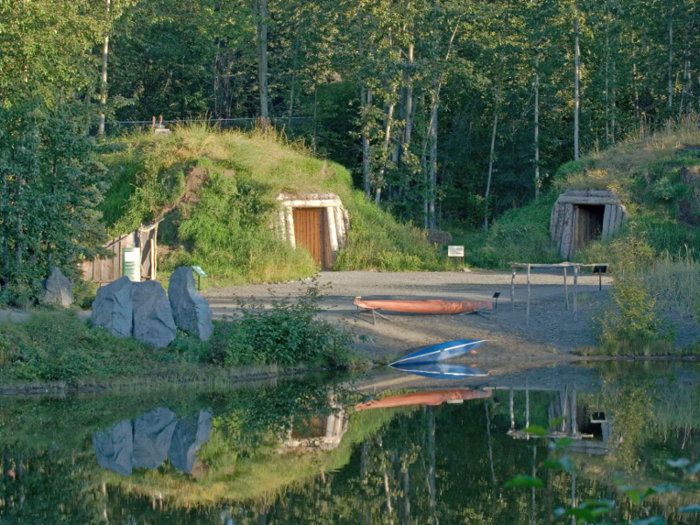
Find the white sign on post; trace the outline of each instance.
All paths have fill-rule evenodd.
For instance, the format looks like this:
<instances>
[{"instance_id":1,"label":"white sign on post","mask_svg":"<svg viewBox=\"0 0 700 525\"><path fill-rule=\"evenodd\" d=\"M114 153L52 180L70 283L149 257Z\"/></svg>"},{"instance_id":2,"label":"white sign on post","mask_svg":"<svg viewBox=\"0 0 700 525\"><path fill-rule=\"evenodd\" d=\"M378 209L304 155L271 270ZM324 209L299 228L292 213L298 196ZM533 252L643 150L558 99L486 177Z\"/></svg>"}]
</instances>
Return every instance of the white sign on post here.
<instances>
[{"instance_id":1,"label":"white sign on post","mask_svg":"<svg viewBox=\"0 0 700 525\"><path fill-rule=\"evenodd\" d=\"M464 257L464 246L448 246L448 257Z\"/></svg>"}]
</instances>

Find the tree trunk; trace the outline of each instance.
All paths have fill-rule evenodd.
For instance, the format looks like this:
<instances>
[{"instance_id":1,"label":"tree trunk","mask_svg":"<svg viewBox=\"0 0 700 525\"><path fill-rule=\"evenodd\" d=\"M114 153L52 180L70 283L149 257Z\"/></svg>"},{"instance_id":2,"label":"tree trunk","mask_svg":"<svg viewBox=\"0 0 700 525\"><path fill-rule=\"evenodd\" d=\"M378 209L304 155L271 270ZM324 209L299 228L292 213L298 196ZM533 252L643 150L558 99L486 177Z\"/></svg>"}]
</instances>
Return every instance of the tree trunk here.
<instances>
[{"instance_id":1,"label":"tree trunk","mask_svg":"<svg viewBox=\"0 0 700 525\"><path fill-rule=\"evenodd\" d=\"M258 30L259 48L259 71L260 109L260 115L263 120L263 125L266 125L269 120L268 94L268 83L267 79L268 75L267 34L268 30L267 21L267 0L258 0L259 12Z\"/></svg>"},{"instance_id":2,"label":"tree trunk","mask_svg":"<svg viewBox=\"0 0 700 525\"><path fill-rule=\"evenodd\" d=\"M441 84L437 71L433 79L435 94L431 108L430 145L429 189L429 204L428 208L429 228L436 229L436 205L437 171L437 163L438 145L437 141L439 97Z\"/></svg>"},{"instance_id":3,"label":"tree trunk","mask_svg":"<svg viewBox=\"0 0 700 525\"><path fill-rule=\"evenodd\" d=\"M99 117L98 135L104 135L105 131L105 109L107 98L108 52L109 54L109 32L106 32L104 36L102 59L102 67L100 89L100 103L102 107ZM109 17L111 0L106 0L106 10L107 20Z\"/></svg>"},{"instance_id":4,"label":"tree trunk","mask_svg":"<svg viewBox=\"0 0 700 525\"><path fill-rule=\"evenodd\" d=\"M535 61L535 91L534 114L534 131L535 153L535 201L539 200L540 188L541 183L540 180L540 156L539 133L539 50L538 50Z\"/></svg>"},{"instance_id":5,"label":"tree trunk","mask_svg":"<svg viewBox=\"0 0 700 525\"><path fill-rule=\"evenodd\" d=\"M488 209L489 211L488 201L492 177L495 146L498 120L498 104L497 102L495 110L491 144L489 160L488 176L487 181L487 186L484 199L485 203L484 226L484 230L488 231Z\"/></svg>"},{"instance_id":6,"label":"tree trunk","mask_svg":"<svg viewBox=\"0 0 700 525\"><path fill-rule=\"evenodd\" d=\"M220 57L221 39L217 38L217 51L215 55L214 70L214 81L213 85L214 95L214 118L221 118L222 112L220 105L220 89L221 91L219 69Z\"/></svg>"},{"instance_id":7,"label":"tree trunk","mask_svg":"<svg viewBox=\"0 0 700 525\"><path fill-rule=\"evenodd\" d=\"M23 250L23 246L22 242L23 236L23 215L21 209L16 212L17 233L17 237L15 241L15 271L20 272L22 268ZM17 179L17 205L19 209L22 206L22 196L23 178L20 174Z\"/></svg>"},{"instance_id":8,"label":"tree trunk","mask_svg":"<svg viewBox=\"0 0 700 525\"><path fill-rule=\"evenodd\" d=\"M610 145L610 109L609 105L610 103L609 90L610 84L609 80L610 62L610 50L609 27L609 8L606 4L605 27L606 50L605 65L605 121L606 145Z\"/></svg>"},{"instance_id":9,"label":"tree trunk","mask_svg":"<svg viewBox=\"0 0 700 525\"><path fill-rule=\"evenodd\" d=\"M668 28L668 43L669 47L668 62L668 106L669 114L668 129L671 130L671 122L673 106L673 9L671 9Z\"/></svg>"},{"instance_id":10,"label":"tree trunk","mask_svg":"<svg viewBox=\"0 0 700 525\"><path fill-rule=\"evenodd\" d=\"M288 122L287 127L291 129L291 125L293 114L294 101L295 91L295 87L298 64L298 60L300 49L300 35L301 19L297 25L297 29L295 45L295 50L293 63L291 83L290 90L290 100L288 114Z\"/></svg>"},{"instance_id":11,"label":"tree trunk","mask_svg":"<svg viewBox=\"0 0 700 525\"><path fill-rule=\"evenodd\" d=\"M3 269L3 273L2 277L4 280L3 284L8 282L10 275L10 258L9 245L10 225L4 222L0 227L3 229L2 238L3 236L2 245ZM9 216L8 203L9 203L8 192L7 172L3 170L2 173L2 193L0 203L0 213L4 216Z\"/></svg>"},{"instance_id":12,"label":"tree trunk","mask_svg":"<svg viewBox=\"0 0 700 525\"><path fill-rule=\"evenodd\" d=\"M404 137L404 143L406 148L409 148L411 143L411 136L413 120L412 121L413 107L413 86L410 72L407 76L406 95L406 117ZM412 43L408 50L408 63L409 67L413 67L414 55L414 47Z\"/></svg>"},{"instance_id":13,"label":"tree trunk","mask_svg":"<svg viewBox=\"0 0 700 525\"><path fill-rule=\"evenodd\" d=\"M429 523L436 525L437 521L436 510L437 512L436 491L436 451L435 428L435 415L433 406L428 406L428 447L429 465L428 480L429 502Z\"/></svg>"},{"instance_id":14,"label":"tree trunk","mask_svg":"<svg viewBox=\"0 0 700 525\"><path fill-rule=\"evenodd\" d=\"M362 143L362 152L363 156L362 160L363 174L363 186L365 195L368 200L371 196L370 163L370 152L368 112L370 106L372 102L372 89L362 85L361 92L361 100L363 116Z\"/></svg>"},{"instance_id":15,"label":"tree trunk","mask_svg":"<svg viewBox=\"0 0 700 525\"><path fill-rule=\"evenodd\" d=\"M392 100L389 105L385 122L382 164L379 173L375 197L376 197L376 203L379 205L381 201L381 197L383 181L383 177L385 172L385 165L388 159L387 159L391 135L391 130L394 110L395 108L395 104Z\"/></svg>"},{"instance_id":16,"label":"tree trunk","mask_svg":"<svg viewBox=\"0 0 700 525\"><path fill-rule=\"evenodd\" d=\"M579 39L579 28L578 7L574 6L576 11L574 21L575 45L575 65L574 106L574 160L579 160L579 123L580 101L579 82L580 84L580 62Z\"/></svg>"},{"instance_id":17,"label":"tree trunk","mask_svg":"<svg viewBox=\"0 0 700 525\"><path fill-rule=\"evenodd\" d=\"M683 88L681 92L681 97L679 106L678 121L680 122L683 113L683 109L687 92L689 91L688 88L690 80L689 61L687 58L684 62L683 81Z\"/></svg>"},{"instance_id":18,"label":"tree trunk","mask_svg":"<svg viewBox=\"0 0 700 525\"><path fill-rule=\"evenodd\" d=\"M317 146L317 110L318 104L317 89L318 85L314 85L314 96L313 119L313 125L312 146L312 150L315 154Z\"/></svg>"}]
</instances>

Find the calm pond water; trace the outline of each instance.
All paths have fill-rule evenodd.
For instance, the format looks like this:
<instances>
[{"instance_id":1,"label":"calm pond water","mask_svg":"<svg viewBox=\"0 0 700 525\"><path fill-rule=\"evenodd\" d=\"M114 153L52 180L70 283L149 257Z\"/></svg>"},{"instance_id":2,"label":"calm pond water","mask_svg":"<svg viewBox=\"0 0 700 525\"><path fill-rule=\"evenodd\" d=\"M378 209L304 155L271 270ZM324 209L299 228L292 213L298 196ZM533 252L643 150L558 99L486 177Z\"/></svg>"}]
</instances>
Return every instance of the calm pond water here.
<instances>
[{"instance_id":1,"label":"calm pond water","mask_svg":"<svg viewBox=\"0 0 700 525\"><path fill-rule=\"evenodd\" d=\"M237 524L340 523L365 524L496 523L500 524L573 523L570 517L557 515L574 506L583 523L700 523L700 512L691 512L700 499L700 367L694 365L607 363L594 366L563 366L454 381L424 378L386 369L365 377L319 376L246 384L213 391L179 389L159 392L41 397L0 398L0 450L2 462L0 522L35 524ZM590 515L608 510L607 514L593 519ZM531 433L523 432L529 420Z\"/></svg>"}]
</instances>

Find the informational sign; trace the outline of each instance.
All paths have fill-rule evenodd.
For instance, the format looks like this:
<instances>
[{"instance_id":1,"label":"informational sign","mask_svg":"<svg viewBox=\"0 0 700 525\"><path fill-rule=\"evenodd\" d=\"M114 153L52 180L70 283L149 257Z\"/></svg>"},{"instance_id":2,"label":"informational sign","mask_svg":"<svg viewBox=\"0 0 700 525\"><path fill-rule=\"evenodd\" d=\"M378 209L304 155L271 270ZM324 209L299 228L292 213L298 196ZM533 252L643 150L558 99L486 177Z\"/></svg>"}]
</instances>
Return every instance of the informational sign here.
<instances>
[{"instance_id":1,"label":"informational sign","mask_svg":"<svg viewBox=\"0 0 700 525\"><path fill-rule=\"evenodd\" d=\"M124 261L127 262L139 262L140 256L140 252L138 251L126 251L125 249L124 254Z\"/></svg>"},{"instance_id":2,"label":"informational sign","mask_svg":"<svg viewBox=\"0 0 700 525\"><path fill-rule=\"evenodd\" d=\"M192 266L192 268L197 275L201 277L207 277L207 275L203 269L199 266Z\"/></svg>"},{"instance_id":3,"label":"informational sign","mask_svg":"<svg viewBox=\"0 0 700 525\"><path fill-rule=\"evenodd\" d=\"M448 257L464 257L464 246L448 246Z\"/></svg>"}]
</instances>

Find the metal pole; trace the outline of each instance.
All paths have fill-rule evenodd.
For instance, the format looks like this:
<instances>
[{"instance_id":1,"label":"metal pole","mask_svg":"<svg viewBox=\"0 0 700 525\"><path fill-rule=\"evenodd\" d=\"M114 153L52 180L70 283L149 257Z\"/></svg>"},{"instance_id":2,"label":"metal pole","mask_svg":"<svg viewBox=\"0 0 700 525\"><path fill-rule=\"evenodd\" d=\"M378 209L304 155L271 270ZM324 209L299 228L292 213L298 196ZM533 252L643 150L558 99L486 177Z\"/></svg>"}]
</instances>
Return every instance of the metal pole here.
<instances>
[{"instance_id":1,"label":"metal pole","mask_svg":"<svg viewBox=\"0 0 700 525\"><path fill-rule=\"evenodd\" d=\"M512 386L510 388L509 404L510 412L511 430L514 430L515 426L514 417L514 390Z\"/></svg>"},{"instance_id":2,"label":"metal pole","mask_svg":"<svg viewBox=\"0 0 700 525\"><path fill-rule=\"evenodd\" d=\"M531 295L530 278L531 266L529 263L527 266L527 305L526 320L526 324L529 325L530 313L530 299Z\"/></svg>"},{"instance_id":3,"label":"metal pole","mask_svg":"<svg viewBox=\"0 0 700 525\"><path fill-rule=\"evenodd\" d=\"M567 272L567 268L565 267L564 266L563 271L564 282L565 294L566 310L568 311L569 308L568 295Z\"/></svg>"},{"instance_id":4,"label":"metal pole","mask_svg":"<svg viewBox=\"0 0 700 525\"><path fill-rule=\"evenodd\" d=\"M514 311L514 283L516 275L516 268L513 264L512 266L511 290L511 306Z\"/></svg>"},{"instance_id":5,"label":"metal pole","mask_svg":"<svg viewBox=\"0 0 700 525\"><path fill-rule=\"evenodd\" d=\"M580 268L575 266L574 271L574 296L573 300L574 318L575 322L577 319L577 287L578 275Z\"/></svg>"}]
</instances>

